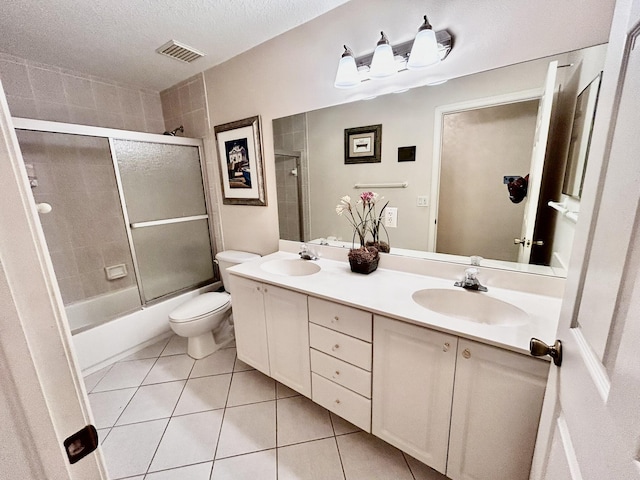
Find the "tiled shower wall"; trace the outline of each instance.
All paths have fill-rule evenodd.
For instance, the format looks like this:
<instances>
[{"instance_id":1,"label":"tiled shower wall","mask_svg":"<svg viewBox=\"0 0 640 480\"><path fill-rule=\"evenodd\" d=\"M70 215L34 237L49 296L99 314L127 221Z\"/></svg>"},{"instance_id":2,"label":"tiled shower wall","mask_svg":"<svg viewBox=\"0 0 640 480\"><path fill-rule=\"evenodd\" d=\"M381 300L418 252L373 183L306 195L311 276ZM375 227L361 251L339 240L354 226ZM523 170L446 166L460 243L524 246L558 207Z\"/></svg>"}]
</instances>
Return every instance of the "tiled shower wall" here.
<instances>
[{"instance_id":1,"label":"tiled shower wall","mask_svg":"<svg viewBox=\"0 0 640 480\"><path fill-rule=\"evenodd\" d=\"M165 130L170 131L180 126L184 126L184 133L178 135L193 138L201 138L205 136L210 128L207 112L204 81L204 75L200 73L169 88L160 92L160 96L164 115L164 120Z\"/></svg>"},{"instance_id":2,"label":"tiled shower wall","mask_svg":"<svg viewBox=\"0 0 640 480\"><path fill-rule=\"evenodd\" d=\"M304 238L299 240L306 241L310 240L309 205L309 196L308 192L309 186L308 171L306 113L296 115L273 120L274 149L290 152L301 152L301 167L298 173L301 186L298 200L302 205L303 227ZM296 196L289 190L294 187L292 182L287 182L287 177L293 167L289 168L292 160L276 155L276 174L280 231L280 238L287 239L297 239L293 236L298 230L298 206L295 200Z\"/></svg>"},{"instance_id":3,"label":"tiled shower wall","mask_svg":"<svg viewBox=\"0 0 640 480\"><path fill-rule=\"evenodd\" d=\"M151 90L142 89L60 68L29 61L0 52L0 76L12 116L19 117L154 133L164 133L163 113L159 93Z\"/></svg>"}]
</instances>

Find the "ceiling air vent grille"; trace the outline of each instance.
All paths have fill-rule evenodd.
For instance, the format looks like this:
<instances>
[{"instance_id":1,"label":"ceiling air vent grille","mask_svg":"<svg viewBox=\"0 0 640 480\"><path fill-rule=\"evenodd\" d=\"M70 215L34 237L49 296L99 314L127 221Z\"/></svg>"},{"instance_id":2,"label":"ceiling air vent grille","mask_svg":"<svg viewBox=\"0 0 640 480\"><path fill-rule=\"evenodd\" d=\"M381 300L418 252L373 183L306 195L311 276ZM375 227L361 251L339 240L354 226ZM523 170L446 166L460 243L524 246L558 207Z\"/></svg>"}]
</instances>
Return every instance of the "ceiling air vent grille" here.
<instances>
[{"instance_id":1,"label":"ceiling air vent grille","mask_svg":"<svg viewBox=\"0 0 640 480\"><path fill-rule=\"evenodd\" d=\"M174 40L168 42L156 50L159 53L184 62L190 63L199 58L203 57L205 54Z\"/></svg>"}]
</instances>

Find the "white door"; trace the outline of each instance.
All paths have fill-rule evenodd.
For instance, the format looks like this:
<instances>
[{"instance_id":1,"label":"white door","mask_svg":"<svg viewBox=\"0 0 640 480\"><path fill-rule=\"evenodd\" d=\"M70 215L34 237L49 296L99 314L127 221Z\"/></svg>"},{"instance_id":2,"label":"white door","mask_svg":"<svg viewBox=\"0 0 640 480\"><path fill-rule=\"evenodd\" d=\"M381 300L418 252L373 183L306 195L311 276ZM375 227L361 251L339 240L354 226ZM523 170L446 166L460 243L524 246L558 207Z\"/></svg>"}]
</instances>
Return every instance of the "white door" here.
<instances>
[{"instance_id":1,"label":"white door","mask_svg":"<svg viewBox=\"0 0 640 480\"><path fill-rule=\"evenodd\" d=\"M549 65L539 105L531 162L529 173L529 181L524 214L518 259L518 263L529 263L532 245L534 241L533 237L536 220L543 171L551 119L558 62L553 60Z\"/></svg>"},{"instance_id":2,"label":"white door","mask_svg":"<svg viewBox=\"0 0 640 480\"><path fill-rule=\"evenodd\" d=\"M233 291L233 314L238 358L265 374L270 376L269 352L268 348L263 289L263 285L258 282L230 274L231 291Z\"/></svg>"},{"instance_id":3,"label":"white door","mask_svg":"<svg viewBox=\"0 0 640 480\"><path fill-rule=\"evenodd\" d=\"M0 83L0 338L0 447L3 453L0 459L0 478L107 479L100 448L71 466L62 443L65 439L92 422L86 392L72 350L72 341L62 302L25 170L3 89Z\"/></svg>"},{"instance_id":4,"label":"white door","mask_svg":"<svg viewBox=\"0 0 640 480\"><path fill-rule=\"evenodd\" d=\"M265 311L268 336L270 371L273 378L311 399L311 373L309 349L309 334L307 296L303 294L270 285L264 285Z\"/></svg>"},{"instance_id":5,"label":"white door","mask_svg":"<svg viewBox=\"0 0 640 480\"><path fill-rule=\"evenodd\" d=\"M563 362L560 368L552 367L548 384L531 479L630 480L640 478L640 296L640 130L640 41L640 0L617 3L601 93L602 102L597 114L585 185L598 200L591 201L592 219L583 219L583 209L576 234L579 248L572 257L558 335L563 343Z\"/></svg>"},{"instance_id":6,"label":"white door","mask_svg":"<svg viewBox=\"0 0 640 480\"><path fill-rule=\"evenodd\" d=\"M404 451L443 474L446 470L447 454L456 357L458 340L455 336L379 316L375 316L374 324L373 392L372 411L372 433Z\"/></svg>"}]
</instances>

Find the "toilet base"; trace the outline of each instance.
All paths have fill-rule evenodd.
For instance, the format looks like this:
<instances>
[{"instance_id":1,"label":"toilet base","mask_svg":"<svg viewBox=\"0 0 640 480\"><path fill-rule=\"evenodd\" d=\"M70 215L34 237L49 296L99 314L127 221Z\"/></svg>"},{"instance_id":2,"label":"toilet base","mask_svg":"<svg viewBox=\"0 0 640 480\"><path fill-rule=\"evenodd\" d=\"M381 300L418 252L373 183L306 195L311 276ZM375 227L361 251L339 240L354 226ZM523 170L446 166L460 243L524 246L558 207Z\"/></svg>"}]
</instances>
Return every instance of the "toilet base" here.
<instances>
[{"instance_id":1,"label":"toilet base","mask_svg":"<svg viewBox=\"0 0 640 480\"><path fill-rule=\"evenodd\" d=\"M204 333L198 336L188 338L187 349L187 354L196 360L204 358L230 343L235 339L233 327L228 322L224 322L216 332L216 334L210 331Z\"/></svg>"}]
</instances>

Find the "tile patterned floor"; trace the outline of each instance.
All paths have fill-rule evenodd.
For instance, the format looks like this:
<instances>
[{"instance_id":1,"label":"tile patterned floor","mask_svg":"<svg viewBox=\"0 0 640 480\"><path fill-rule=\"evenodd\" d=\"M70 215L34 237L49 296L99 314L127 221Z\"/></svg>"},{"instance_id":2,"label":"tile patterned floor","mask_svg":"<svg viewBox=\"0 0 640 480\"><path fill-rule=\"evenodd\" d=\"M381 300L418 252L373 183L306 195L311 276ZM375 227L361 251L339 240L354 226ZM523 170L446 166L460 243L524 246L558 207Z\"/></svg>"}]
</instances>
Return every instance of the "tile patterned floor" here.
<instances>
[{"instance_id":1,"label":"tile patterned floor","mask_svg":"<svg viewBox=\"0 0 640 480\"><path fill-rule=\"evenodd\" d=\"M253 369L236 358L235 347L225 348L202 360L193 360L186 353L186 340L175 335L86 377L85 381L108 470L112 479L147 480L447 480L443 476L373 436L364 432L281 384Z\"/></svg>"}]
</instances>

